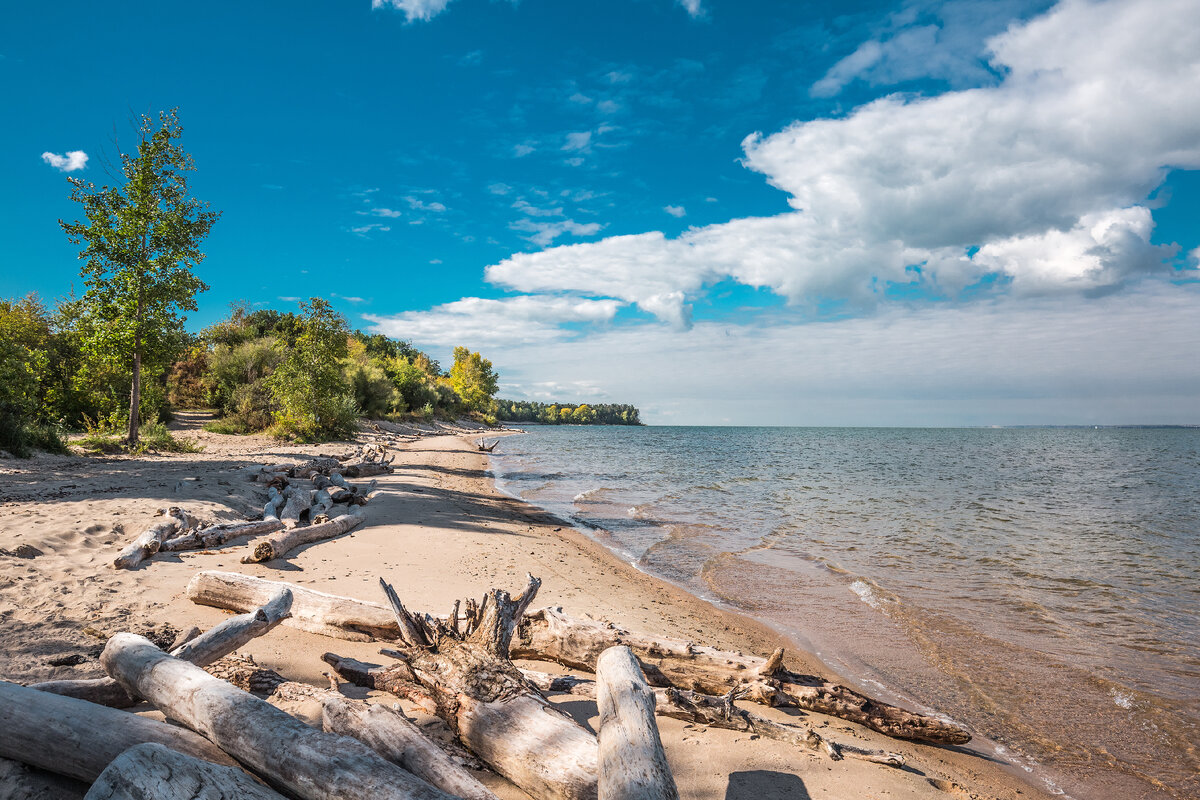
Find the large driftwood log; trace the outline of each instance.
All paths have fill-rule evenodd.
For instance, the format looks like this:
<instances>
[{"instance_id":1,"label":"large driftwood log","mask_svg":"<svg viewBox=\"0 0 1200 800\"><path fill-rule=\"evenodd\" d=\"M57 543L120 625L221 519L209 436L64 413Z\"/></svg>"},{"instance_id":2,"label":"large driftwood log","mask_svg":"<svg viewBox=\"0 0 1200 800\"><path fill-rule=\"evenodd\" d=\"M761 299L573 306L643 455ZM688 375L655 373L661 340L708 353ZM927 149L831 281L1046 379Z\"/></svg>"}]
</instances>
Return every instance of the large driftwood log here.
<instances>
[{"instance_id":1,"label":"large driftwood log","mask_svg":"<svg viewBox=\"0 0 1200 800\"><path fill-rule=\"evenodd\" d=\"M141 534L118 554L112 563L115 569L131 569L158 552L163 542L173 534L191 527L192 519L178 507L171 507L166 512L167 519L152 526Z\"/></svg>"},{"instance_id":2,"label":"large driftwood log","mask_svg":"<svg viewBox=\"0 0 1200 800\"><path fill-rule=\"evenodd\" d=\"M451 797L384 759L357 740L317 730L231 684L207 674L203 669L168 656L143 637L125 633L110 638L100 658L105 670L131 692L143 696L168 716L200 733L278 787L307 800L368 800L447 800Z\"/></svg>"},{"instance_id":3,"label":"large driftwood log","mask_svg":"<svg viewBox=\"0 0 1200 800\"><path fill-rule=\"evenodd\" d=\"M335 690L288 680L274 671L259 667L249 656L236 656L221 660L207 669L209 673L264 698L269 702L315 701L321 704L323 726L326 731L352 737L361 741L386 759L406 769L432 785L465 800L497 800L495 795L397 710L347 698Z\"/></svg>"},{"instance_id":4,"label":"large driftwood log","mask_svg":"<svg viewBox=\"0 0 1200 800\"><path fill-rule=\"evenodd\" d=\"M597 743L595 737L556 709L523 677L506 655L517 624L541 583L531 576L525 591L516 597L492 588L480 603L468 602L466 631L459 630L457 609L448 625L428 615L417 615L406 610L388 584L381 582L397 617L404 644L402 664L367 672L334 654L325 654L324 659L350 680L407 697L434 708L467 747L506 778L538 800L594 800L597 795Z\"/></svg>"},{"instance_id":5,"label":"large driftwood log","mask_svg":"<svg viewBox=\"0 0 1200 800\"><path fill-rule=\"evenodd\" d=\"M747 698L769 705L792 706L849 720L896 738L945 744L963 744L971 739L964 729L947 722L890 705L819 677L792 672L784 667L782 648L767 659L696 645L686 640L635 633L604 623L567 616L559 609L546 608L525 616L513 644L512 657L559 662L567 666L594 671L599 654L608 647L625 644L634 652L651 684L693 690L720 696L735 688L742 690Z\"/></svg>"},{"instance_id":6,"label":"large driftwood log","mask_svg":"<svg viewBox=\"0 0 1200 800\"><path fill-rule=\"evenodd\" d=\"M241 537L269 534L282 529L283 525L278 518L266 518L262 520L220 524L189 531L165 540L159 548L159 552L168 552L215 547Z\"/></svg>"},{"instance_id":7,"label":"large driftwood log","mask_svg":"<svg viewBox=\"0 0 1200 800\"><path fill-rule=\"evenodd\" d=\"M324 593L293 584L272 581L234 573L215 571L202 571L195 574L186 588L187 595L194 603L243 612L261 605L282 589L289 589L293 596L290 618L283 621L285 625L310 632L353 641L370 641L374 639L395 640L400 632L391 610L383 605Z\"/></svg>"},{"instance_id":8,"label":"large driftwood log","mask_svg":"<svg viewBox=\"0 0 1200 800\"><path fill-rule=\"evenodd\" d=\"M228 765L236 763L210 742L195 733L165 723L73 698L39 691L0 680L0 757L17 760L35 767L87 782L93 781L120 753L137 744L155 742L199 758Z\"/></svg>"},{"instance_id":9,"label":"large driftwood log","mask_svg":"<svg viewBox=\"0 0 1200 800\"><path fill-rule=\"evenodd\" d=\"M242 563L257 563L283 557L292 550L304 544L320 541L342 535L357 527L365 518L359 508L355 508L349 512L326 522L287 530L267 536L252 543L252 551L242 558Z\"/></svg>"},{"instance_id":10,"label":"large driftwood log","mask_svg":"<svg viewBox=\"0 0 1200 800\"><path fill-rule=\"evenodd\" d=\"M147 743L134 746L120 755L102 772L86 795L85 800L284 800L281 795L258 782L240 769L217 765L188 756L157 744Z\"/></svg>"},{"instance_id":11,"label":"large driftwood log","mask_svg":"<svg viewBox=\"0 0 1200 800\"><path fill-rule=\"evenodd\" d=\"M60 775L36 768L12 759L0 758L0 800L82 800L88 789L87 784Z\"/></svg>"},{"instance_id":12,"label":"large driftwood log","mask_svg":"<svg viewBox=\"0 0 1200 800\"><path fill-rule=\"evenodd\" d=\"M212 663L238 649L250 641L268 632L289 617L293 597L290 588L283 587L259 607L247 613L230 618L201 635L190 638L171 651L171 655L202 667ZM132 695L111 677L97 679L52 681L34 684L29 688L84 700L113 708L127 708L137 704L142 699Z\"/></svg>"},{"instance_id":13,"label":"large driftwood log","mask_svg":"<svg viewBox=\"0 0 1200 800\"><path fill-rule=\"evenodd\" d=\"M655 696L645 679L636 658L628 647L619 646L606 649L597 660L597 703L599 714L599 800L678 800L679 795L663 749L655 717Z\"/></svg>"},{"instance_id":14,"label":"large driftwood log","mask_svg":"<svg viewBox=\"0 0 1200 800\"><path fill-rule=\"evenodd\" d=\"M301 515L308 510L312 503L313 492L308 489L303 489L296 487L288 487L285 493L286 501L278 517L286 528L292 528L299 525Z\"/></svg>"},{"instance_id":15,"label":"large driftwood log","mask_svg":"<svg viewBox=\"0 0 1200 800\"><path fill-rule=\"evenodd\" d=\"M816 752L823 753L834 760L850 757L896 767L903 767L906 761L901 754L833 742L805 725L776 721L736 706L734 701L740 699L736 690L720 697L701 693L660 687L653 689L656 715L670 717L706 726L743 732L787 743ZM522 674L543 692L561 692L595 699L597 695L596 681L571 675L556 675L522 668ZM386 648L380 652L388 653Z\"/></svg>"}]
</instances>

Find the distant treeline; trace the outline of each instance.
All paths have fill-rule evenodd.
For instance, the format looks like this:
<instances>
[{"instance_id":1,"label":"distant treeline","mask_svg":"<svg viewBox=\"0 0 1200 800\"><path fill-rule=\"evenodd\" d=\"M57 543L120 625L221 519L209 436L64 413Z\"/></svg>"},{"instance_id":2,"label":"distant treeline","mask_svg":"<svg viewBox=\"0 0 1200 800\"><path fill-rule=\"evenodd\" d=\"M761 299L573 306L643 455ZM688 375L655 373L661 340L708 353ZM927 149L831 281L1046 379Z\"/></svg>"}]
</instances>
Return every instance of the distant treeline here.
<instances>
[{"instance_id":1,"label":"distant treeline","mask_svg":"<svg viewBox=\"0 0 1200 800\"><path fill-rule=\"evenodd\" d=\"M627 404L571 404L559 403L549 404L537 402L499 399L495 401L495 415L498 420L506 422L530 422L551 424L641 425L638 408Z\"/></svg>"}]
</instances>

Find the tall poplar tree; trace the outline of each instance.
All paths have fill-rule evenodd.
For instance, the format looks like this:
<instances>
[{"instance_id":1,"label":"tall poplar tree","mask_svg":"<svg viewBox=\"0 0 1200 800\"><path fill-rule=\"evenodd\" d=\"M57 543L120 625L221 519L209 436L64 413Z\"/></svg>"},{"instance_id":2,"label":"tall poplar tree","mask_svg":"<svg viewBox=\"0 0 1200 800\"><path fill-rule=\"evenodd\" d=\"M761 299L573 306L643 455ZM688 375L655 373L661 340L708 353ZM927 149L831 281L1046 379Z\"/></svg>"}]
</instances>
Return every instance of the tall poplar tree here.
<instances>
[{"instance_id":1,"label":"tall poplar tree","mask_svg":"<svg viewBox=\"0 0 1200 800\"><path fill-rule=\"evenodd\" d=\"M71 177L71 198L82 205L85 220L72 222L58 221L73 244L84 246L79 255L86 262L81 271L87 288L79 307L90 317L84 346L91 358L122 365L130 375L129 444L138 442L143 368L163 366L174 354L170 351L184 319L178 312L196 310L195 294L209 288L191 272L205 257L199 246L220 215L189 195L185 173L195 170L192 158L176 143L182 134L177 108L160 113L157 120L143 114L138 128L136 153L120 152L121 187L102 187Z\"/></svg>"}]
</instances>

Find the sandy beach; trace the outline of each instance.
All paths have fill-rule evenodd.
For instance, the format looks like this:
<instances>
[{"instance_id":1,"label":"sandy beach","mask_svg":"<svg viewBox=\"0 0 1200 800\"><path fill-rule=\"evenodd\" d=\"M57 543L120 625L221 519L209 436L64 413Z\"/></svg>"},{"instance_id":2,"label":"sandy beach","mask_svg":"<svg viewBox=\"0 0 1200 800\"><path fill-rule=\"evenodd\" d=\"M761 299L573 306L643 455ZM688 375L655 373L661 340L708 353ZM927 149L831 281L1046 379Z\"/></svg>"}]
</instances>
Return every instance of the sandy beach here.
<instances>
[{"instance_id":1,"label":"sandy beach","mask_svg":"<svg viewBox=\"0 0 1200 800\"><path fill-rule=\"evenodd\" d=\"M247 469L345 449L340 445L290 446L262 437L225 436L187 429L205 448L200 454L132 457L41 456L0 462L0 549L18 555L0 555L0 677L21 683L103 675L96 657L108 636L121 630L155 634L166 643L187 626L212 627L227 613L190 603L183 590L197 570L222 569L288 582L330 593L379 602L378 578L391 582L409 608L445 613L457 598L482 595L488 587L522 588L527 572L543 580L535 606L561 606L569 613L610 620L627 628L765 655L780 644L789 648L789 665L832 677L827 669L764 626L723 610L633 568L561 520L497 492L467 430L388 437L401 443L393 474L381 476L363 526L342 538L303 547L284 560L241 565L244 540L210 551L159 554L135 570L112 570L111 559L122 546L153 522L156 509L174 504L201 518L222 521L252 517L262 509L263 488L247 480ZM835 740L902 753L908 762L902 770L851 759L838 762L776 742L659 717L662 739L682 797L692 800L765 800L769 798L1009 798L1039 796L1040 792L1000 766L970 752L892 740L848 722L811 713L802 719ZM346 642L281 626L244 649L258 661L291 679L326 685L321 654L329 651L376 663L388 663L376 643ZM595 703L569 694L550 698L590 728L596 724ZM504 798L526 796L495 775L480 778ZM394 698L343 684L345 693L394 703ZM780 720L797 719L799 713L754 708ZM433 730L441 721L414 714Z\"/></svg>"}]
</instances>

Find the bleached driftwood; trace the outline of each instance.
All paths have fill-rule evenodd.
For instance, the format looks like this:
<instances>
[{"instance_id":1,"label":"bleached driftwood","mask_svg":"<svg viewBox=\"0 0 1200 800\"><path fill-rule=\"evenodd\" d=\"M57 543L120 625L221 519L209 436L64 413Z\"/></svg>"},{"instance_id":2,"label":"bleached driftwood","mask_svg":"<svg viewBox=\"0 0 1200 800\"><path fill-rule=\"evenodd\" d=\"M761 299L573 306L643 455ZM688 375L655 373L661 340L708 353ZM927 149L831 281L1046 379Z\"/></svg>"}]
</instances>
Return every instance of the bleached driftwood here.
<instances>
[{"instance_id":1,"label":"bleached driftwood","mask_svg":"<svg viewBox=\"0 0 1200 800\"><path fill-rule=\"evenodd\" d=\"M301 515L311 506L313 491L290 486L284 493L286 501L278 516L285 528L292 528L299 525Z\"/></svg>"},{"instance_id":2,"label":"bleached driftwood","mask_svg":"<svg viewBox=\"0 0 1200 800\"><path fill-rule=\"evenodd\" d=\"M115 569L131 569L158 552L163 542L174 533L191 528L192 519L178 507L172 507L166 510L166 519L150 527L122 550L112 562Z\"/></svg>"},{"instance_id":3,"label":"bleached driftwood","mask_svg":"<svg viewBox=\"0 0 1200 800\"><path fill-rule=\"evenodd\" d=\"M94 704L87 701L36 690L0 680L0 757L16 760L35 767L87 782L93 781L120 753L137 744L155 742L199 758L232 766L236 762L209 741L191 731L126 712Z\"/></svg>"},{"instance_id":4,"label":"bleached driftwood","mask_svg":"<svg viewBox=\"0 0 1200 800\"><path fill-rule=\"evenodd\" d=\"M0 800L82 800L88 789L87 784L67 777L36 768L12 759L0 758Z\"/></svg>"},{"instance_id":5,"label":"bleached driftwood","mask_svg":"<svg viewBox=\"0 0 1200 800\"><path fill-rule=\"evenodd\" d=\"M264 517L263 520L220 524L192 530L165 540L159 548L160 552L168 552L215 547L245 536L254 536L267 534L283 529L283 524L276 518Z\"/></svg>"},{"instance_id":6,"label":"bleached driftwood","mask_svg":"<svg viewBox=\"0 0 1200 800\"><path fill-rule=\"evenodd\" d=\"M394 470L389 463L363 462L343 466L341 472L343 476L351 478L361 478L384 474L389 474Z\"/></svg>"},{"instance_id":7,"label":"bleached driftwood","mask_svg":"<svg viewBox=\"0 0 1200 800\"><path fill-rule=\"evenodd\" d=\"M628 647L616 646L606 650L599 656L597 666L597 703L599 714L599 800L678 800L679 795L663 749L655 717L655 696L645 679L635 657Z\"/></svg>"},{"instance_id":8,"label":"bleached driftwood","mask_svg":"<svg viewBox=\"0 0 1200 800\"><path fill-rule=\"evenodd\" d=\"M258 540L252 543L252 551L242 558L242 563L257 563L283 557L292 550L302 545L343 535L358 526L365 519L360 509L354 509L329 521L303 527L296 527Z\"/></svg>"},{"instance_id":9,"label":"bleached driftwood","mask_svg":"<svg viewBox=\"0 0 1200 800\"><path fill-rule=\"evenodd\" d=\"M282 796L254 779L240 769L218 765L191 757L154 743L135 745L121 754L102 772L86 795L85 800L210 800L285 800Z\"/></svg>"},{"instance_id":10,"label":"bleached driftwood","mask_svg":"<svg viewBox=\"0 0 1200 800\"><path fill-rule=\"evenodd\" d=\"M202 571L195 574L186 588L187 597L195 603L239 612L243 612L263 604L283 588L289 589L293 596L291 616L282 624L310 632L353 641L370 641L374 639L394 640L399 634L399 628L390 610L381 604L328 594L285 582L277 582L240 574L218 571Z\"/></svg>"},{"instance_id":11,"label":"bleached driftwood","mask_svg":"<svg viewBox=\"0 0 1200 800\"><path fill-rule=\"evenodd\" d=\"M300 701L315 701L321 704L324 730L353 737L370 747L386 759L403 767L432 785L465 800L497 800L493 794L397 710L347 698L334 688L321 688L286 679L277 672L260 667L248 656L240 655L223 659L205 670L211 674L264 698L273 704Z\"/></svg>"},{"instance_id":12,"label":"bleached driftwood","mask_svg":"<svg viewBox=\"0 0 1200 800\"><path fill-rule=\"evenodd\" d=\"M608 647L625 644L635 653L651 685L697 690L706 694L721 695L738 688L746 698L768 705L797 707L852 721L893 737L944 744L963 744L971 739L966 731L948 722L890 705L819 677L792 672L784 667L782 648L767 659L697 645L685 640L634 633L606 623L567 616L561 609L546 608L525 616L513 644L512 657L558 662L571 667L593 671L599 654Z\"/></svg>"},{"instance_id":13,"label":"bleached driftwood","mask_svg":"<svg viewBox=\"0 0 1200 800\"><path fill-rule=\"evenodd\" d=\"M309 521L315 523L323 521L319 518L327 514L334 504L331 496L328 490L322 488L317 490L314 494L313 499L313 504L309 510Z\"/></svg>"},{"instance_id":14,"label":"bleached driftwood","mask_svg":"<svg viewBox=\"0 0 1200 800\"><path fill-rule=\"evenodd\" d=\"M284 586L259 607L247 613L229 618L205 633L188 639L171 651L171 655L203 667L235 651L250 641L268 632L289 616L292 602L292 591ZM84 700L113 708L128 708L140 702L140 698L131 695L118 683L110 677L96 679L51 681L35 684L29 688Z\"/></svg>"},{"instance_id":15,"label":"bleached driftwood","mask_svg":"<svg viewBox=\"0 0 1200 800\"><path fill-rule=\"evenodd\" d=\"M466 631L459 629L457 613L448 625L428 615L417 615L404 608L392 588L381 581L402 633L404 662L394 666L371 671L360 670L357 664L330 653L322 657L349 680L402 695L433 709L450 726L461 742L503 776L538 800L592 800L596 797L597 743L595 737L553 706L522 677L507 655L513 631L541 583L530 575L526 589L514 598L503 590L491 589L480 603L468 602Z\"/></svg>"},{"instance_id":16,"label":"bleached driftwood","mask_svg":"<svg viewBox=\"0 0 1200 800\"><path fill-rule=\"evenodd\" d=\"M906 762L902 754L833 742L806 725L776 721L737 706L734 701L739 699L736 691L720 696L660 687L653 689L656 715L670 717L706 726L743 732L786 743L825 755L835 761L849 757L902 768ZM597 695L596 681L571 675L556 675L522 668L523 675L543 692L561 692L595 699Z\"/></svg>"},{"instance_id":17,"label":"bleached driftwood","mask_svg":"<svg viewBox=\"0 0 1200 800\"><path fill-rule=\"evenodd\" d=\"M281 789L307 800L368 800L449 800L450 796L384 759L357 740L313 729L279 709L189 663L172 658L142 637L122 632L111 638L100 657L105 670L131 692L141 695L173 719L198 732Z\"/></svg>"},{"instance_id":18,"label":"bleached driftwood","mask_svg":"<svg viewBox=\"0 0 1200 800\"><path fill-rule=\"evenodd\" d=\"M319 456L308 461L293 467L289 470L289 476L297 478L310 478L320 474L327 474L332 470L340 469L341 463L338 458L327 456Z\"/></svg>"}]
</instances>

